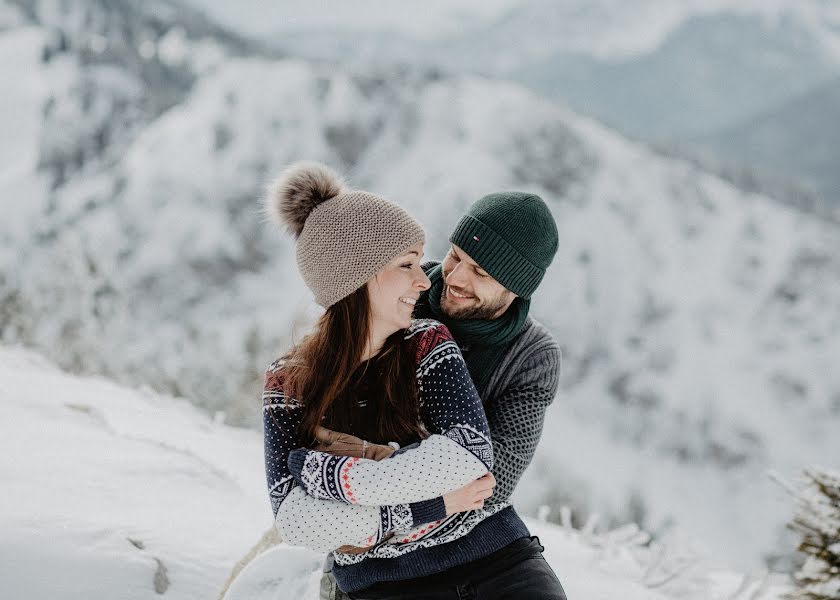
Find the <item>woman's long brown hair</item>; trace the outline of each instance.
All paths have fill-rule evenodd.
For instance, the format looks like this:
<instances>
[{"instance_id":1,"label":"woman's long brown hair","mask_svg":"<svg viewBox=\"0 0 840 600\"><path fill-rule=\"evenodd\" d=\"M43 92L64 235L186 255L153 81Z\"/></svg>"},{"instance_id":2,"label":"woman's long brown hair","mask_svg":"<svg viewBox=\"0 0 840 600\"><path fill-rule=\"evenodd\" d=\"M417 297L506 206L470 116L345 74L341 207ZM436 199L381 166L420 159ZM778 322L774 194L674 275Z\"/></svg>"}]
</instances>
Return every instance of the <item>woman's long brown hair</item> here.
<instances>
[{"instance_id":1,"label":"woman's long brown hair","mask_svg":"<svg viewBox=\"0 0 840 600\"><path fill-rule=\"evenodd\" d=\"M377 356L362 364L371 318L367 285L360 289L328 308L319 320L313 333L307 336L287 354L283 369L285 396L299 400L304 407L299 434L303 441L314 441L316 428L321 425L340 432L353 434L375 443L394 441L404 444L414 442L426 436L420 420L415 358L406 346L403 329L388 338ZM374 419L360 420L357 399L351 388L363 376L372 377L366 413L374 415Z\"/></svg>"}]
</instances>

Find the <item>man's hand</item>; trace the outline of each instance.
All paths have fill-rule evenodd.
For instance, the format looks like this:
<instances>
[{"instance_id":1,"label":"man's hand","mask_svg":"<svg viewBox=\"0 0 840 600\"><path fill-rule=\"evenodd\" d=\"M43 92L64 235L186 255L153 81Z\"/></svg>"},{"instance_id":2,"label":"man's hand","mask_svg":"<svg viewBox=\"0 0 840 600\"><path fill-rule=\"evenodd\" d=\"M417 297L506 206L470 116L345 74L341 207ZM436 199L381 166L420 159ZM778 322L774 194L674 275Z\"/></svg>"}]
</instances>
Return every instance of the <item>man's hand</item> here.
<instances>
[{"instance_id":1,"label":"man's hand","mask_svg":"<svg viewBox=\"0 0 840 600\"><path fill-rule=\"evenodd\" d=\"M487 474L463 487L458 489L443 496L447 516L460 512L483 508L485 500L491 496L495 485L496 481L491 472Z\"/></svg>"},{"instance_id":2,"label":"man's hand","mask_svg":"<svg viewBox=\"0 0 840 600\"><path fill-rule=\"evenodd\" d=\"M318 443L313 449L318 451L340 456L347 456L371 459L377 461L391 456L395 451L391 446L370 443L352 435L338 432L319 426L316 430L316 439Z\"/></svg>"}]
</instances>

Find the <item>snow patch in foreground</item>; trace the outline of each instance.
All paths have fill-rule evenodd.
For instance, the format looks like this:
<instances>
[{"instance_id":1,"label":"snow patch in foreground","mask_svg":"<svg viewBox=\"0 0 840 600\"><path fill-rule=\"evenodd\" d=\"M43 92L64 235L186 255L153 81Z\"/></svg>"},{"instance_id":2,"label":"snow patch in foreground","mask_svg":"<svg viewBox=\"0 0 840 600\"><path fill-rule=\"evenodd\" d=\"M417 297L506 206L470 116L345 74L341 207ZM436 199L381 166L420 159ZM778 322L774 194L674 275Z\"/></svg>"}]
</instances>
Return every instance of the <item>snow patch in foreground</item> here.
<instances>
[{"instance_id":1,"label":"snow patch in foreground","mask_svg":"<svg viewBox=\"0 0 840 600\"><path fill-rule=\"evenodd\" d=\"M309 598L314 599L318 597L323 555L303 548L291 547L281 544L265 552L247 566L233 583L224 600L275 600L299 598Z\"/></svg>"},{"instance_id":2,"label":"snow patch in foreground","mask_svg":"<svg viewBox=\"0 0 840 600\"><path fill-rule=\"evenodd\" d=\"M102 378L84 378L64 374L35 353L0 346L0 438L5 444L0 456L0 533L0 575L6 598L86 600L92 598L203 600L216 598L233 566L271 525L270 510L265 492L261 435L256 432L234 428L215 422L183 400L120 387ZM767 600L778 596L783 584L763 585L726 570L708 568L707 563L678 545L645 545L646 536L633 525L603 534L528 520L529 529L544 543L546 560L553 566L570 598L649 600L704 598ZM282 544L271 548L247 565L228 591L227 600L279 600L317 597L322 559L319 553Z\"/></svg>"}]
</instances>

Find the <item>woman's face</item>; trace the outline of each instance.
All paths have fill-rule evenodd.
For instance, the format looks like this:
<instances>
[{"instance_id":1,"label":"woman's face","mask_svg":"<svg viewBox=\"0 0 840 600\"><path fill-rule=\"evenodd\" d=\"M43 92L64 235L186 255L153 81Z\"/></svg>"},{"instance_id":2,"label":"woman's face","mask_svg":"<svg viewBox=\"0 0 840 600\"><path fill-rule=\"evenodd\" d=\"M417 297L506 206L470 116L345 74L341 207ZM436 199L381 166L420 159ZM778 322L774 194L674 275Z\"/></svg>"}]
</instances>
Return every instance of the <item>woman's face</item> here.
<instances>
[{"instance_id":1,"label":"woman's face","mask_svg":"<svg viewBox=\"0 0 840 600\"><path fill-rule=\"evenodd\" d=\"M424 248L424 243L417 243L390 262L367 282L371 311L372 328L381 335L387 336L399 330L409 327L414 306L421 292L430 288L430 282L420 266Z\"/></svg>"}]
</instances>

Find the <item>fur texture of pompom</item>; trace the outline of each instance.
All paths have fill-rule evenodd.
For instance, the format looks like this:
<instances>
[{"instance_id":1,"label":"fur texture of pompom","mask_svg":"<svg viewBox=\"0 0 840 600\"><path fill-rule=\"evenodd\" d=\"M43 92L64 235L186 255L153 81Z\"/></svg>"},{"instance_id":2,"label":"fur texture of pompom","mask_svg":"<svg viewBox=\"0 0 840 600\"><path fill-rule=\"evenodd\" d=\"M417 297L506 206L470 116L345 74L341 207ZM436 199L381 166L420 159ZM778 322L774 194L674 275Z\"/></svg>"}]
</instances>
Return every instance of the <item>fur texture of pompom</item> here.
<instances>
[{"instance_id":1,"label":"fur texture of pompom","mask_svg":"<svg viewBox=\"0 0 840 600\"><path fill-rule=\"evenodd\" d=\"M345 192L345 185L341 178L327 166L317 162L301 161L289 165L268 187L264 202L264 211L267 217L276 223L289 229L295 237L299 237L304 227L307 217L318 205Z\"/></svg>"}]
</instances>

